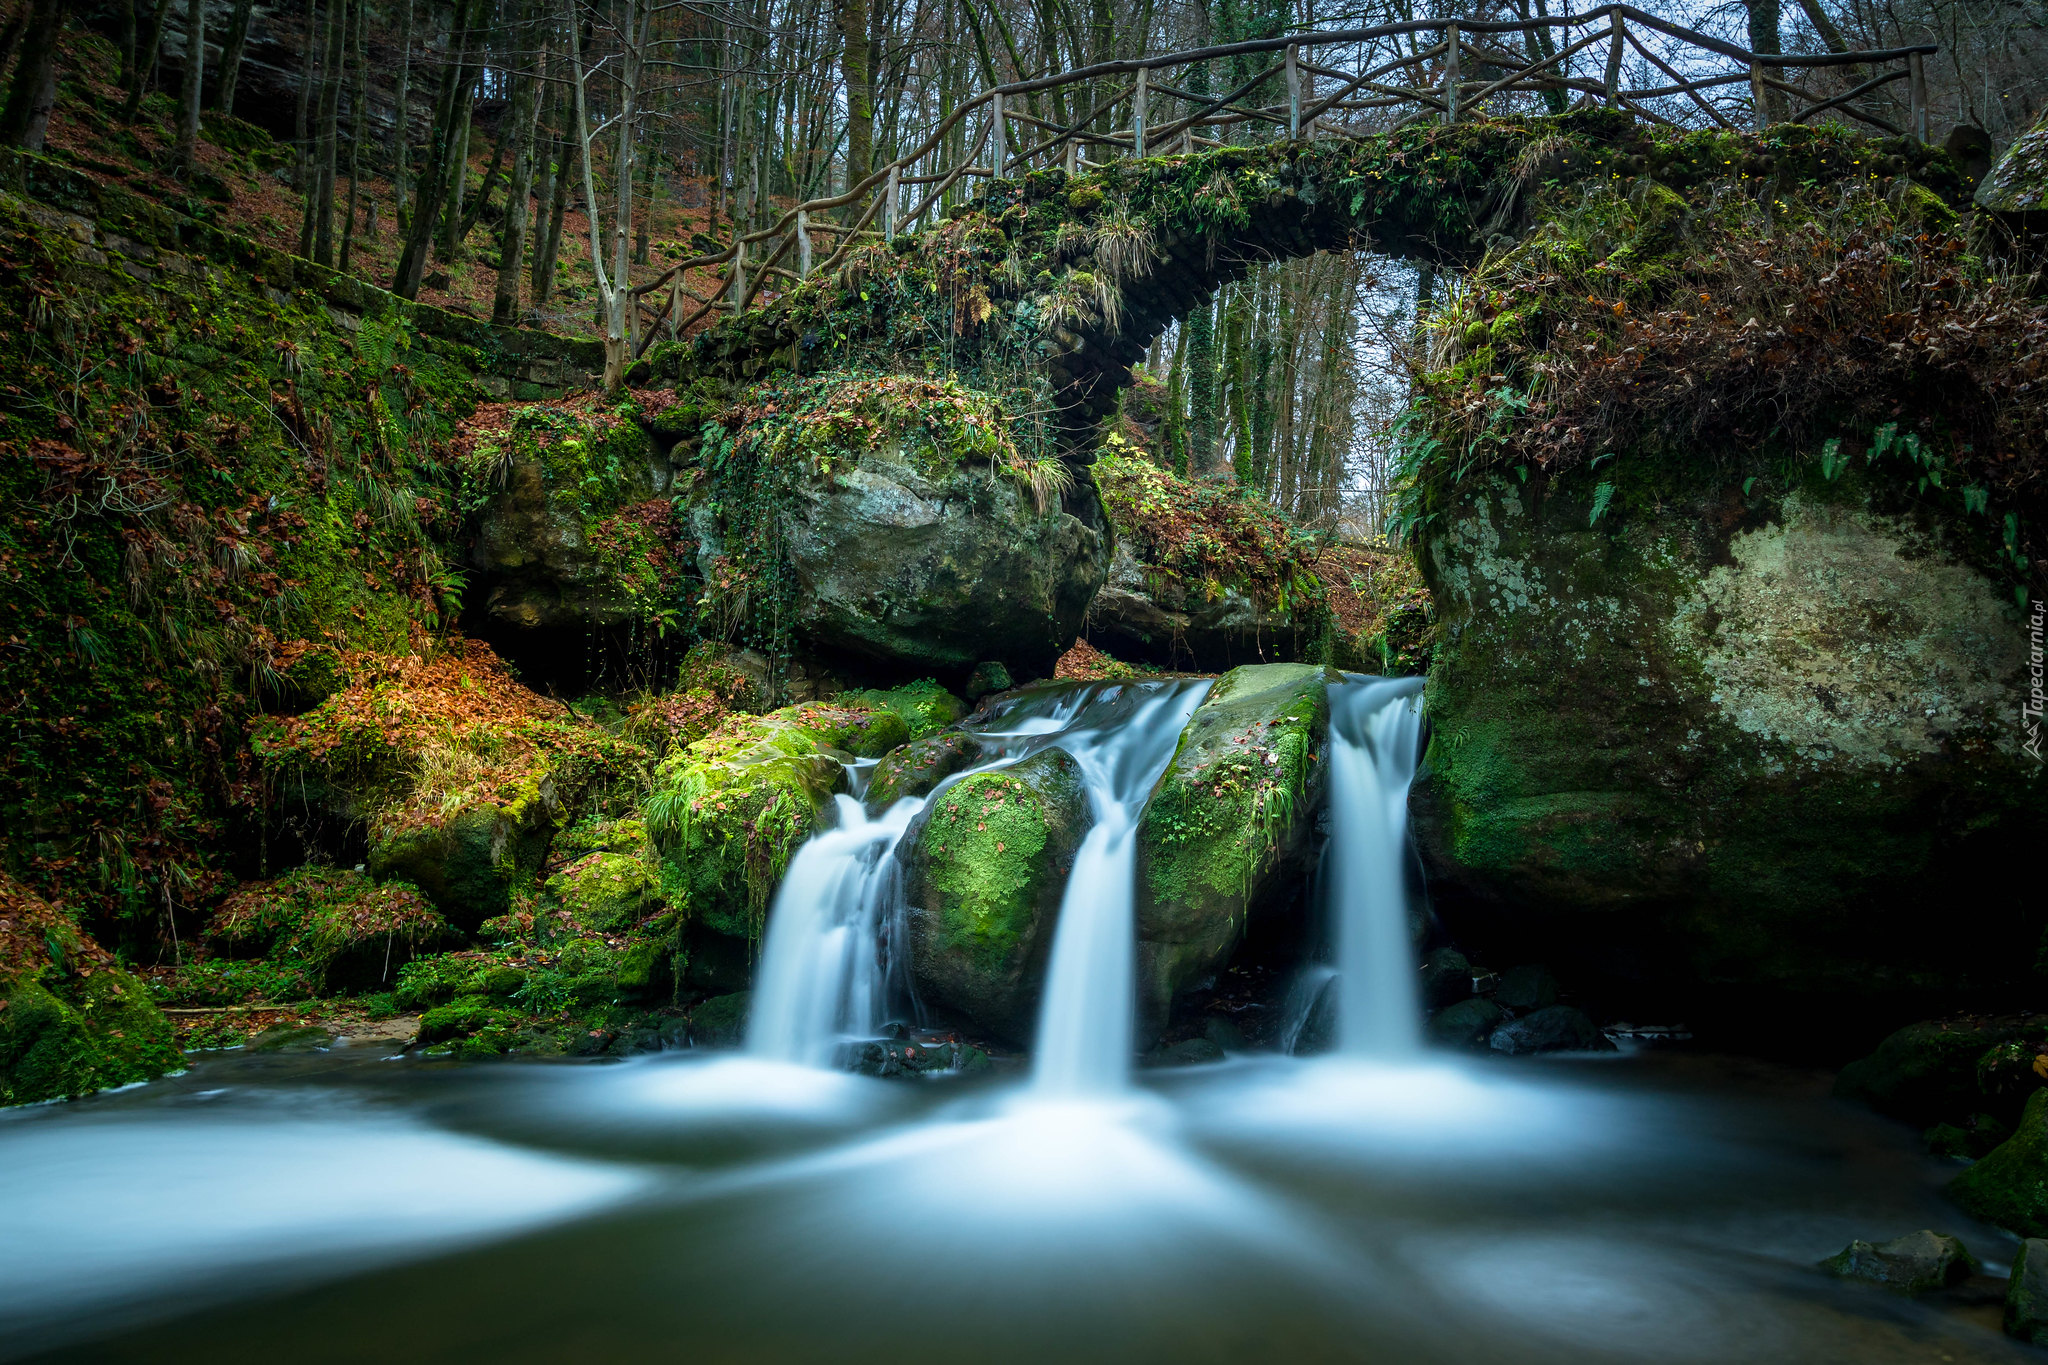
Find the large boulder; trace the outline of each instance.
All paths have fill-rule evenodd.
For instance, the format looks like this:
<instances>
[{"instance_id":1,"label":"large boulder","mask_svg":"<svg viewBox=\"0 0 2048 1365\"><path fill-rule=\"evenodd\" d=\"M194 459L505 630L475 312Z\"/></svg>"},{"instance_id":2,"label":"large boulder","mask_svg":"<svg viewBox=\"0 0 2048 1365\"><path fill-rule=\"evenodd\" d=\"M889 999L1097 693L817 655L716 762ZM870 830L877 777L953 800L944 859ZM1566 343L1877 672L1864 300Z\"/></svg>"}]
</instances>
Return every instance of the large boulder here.
<instances>
[{"instance_id":1,"label":"large boulder","mask_svg":"<svg viewBox=\"0 0 2048 1365\"><path fill-rule=\"evenodd\" d=\"M157 1077L182 1065L175 1034L144 985L125 971L66 915L7 876L0 876L0 1106L70 1097Z\"/></svg>"},{"instance_id":2,"label":"large boulder","mask_svg":"<svg viewBox=\"0 0 2048 1365\"><path fill-rule=\"evenodd\" d=\"M1324 627L1325 597L1309 539L1262 502L1231 487L1183 479L1151 462L1131 446L1112 436L1091 468L1117 539L1106 581L1087 612L1089 641L1119 658L1218 672L1249 662L1298 659Z\"/></svg>"},{"instance_id":3,"label":"large boulder","mask_svg":"<svg viewBox=\"0 0 2048 1365\"><path fill-rule=\"evenodd\" d=\"M1077 762L1062 750L1049 749L1015 765L969 775L947 788L929 811L910 850L906 887L909 909L913 976L923 997L1014 1043L1028 1045L1034 1034L1040 993L1063 890L1090 816Z\"/></svg>"},{"instance_id":4,"label":"large boulder","mask_svg":"<svg viewBox=\"0 0 2048 1365\"><path fill-rule=\"evenodd\" d=\"M2008 894L2048 830L2048 784L2013 715L2024 688L2025 634L2011 588L1987 572L1989 536L1878 469L1807 473L1784 495L1709 459L1640 455L1554 480L1479 476L1447 489L1425 545L1439 631L1426 699L1433 735L1410 805L1438 911L1462 941L1496 958L1541 957L1609 1006L1766 1031L1782 1044L1789 1029L1863 1030L1874 1017L1932 1013L2020 988L2032 973L2048 903ZM1943 906L1969 907L1964 931Z\"/></svg>"},{"instance_id":5,"label":"large boulder","mask_svg":"<svg viewBox=\"0 0 2048 1365\"><path fill-rule=\"evenodd\" d=\"M1949 1197L1967 1213L2025 1237L2048 1237L2048 1089L2037 1091L2028 1102L2013 1135L1955 1178L1948 1187Z\"/></svg>"},{"instance_id":6,"label":"large boulder","mask_svg":"<svg viewBox=\"0 0 2048 1365\"><path fill-rule=\"evenodd\" d=\"M1268 664L1237 667L1217 682L1191 717L1140 821L1137 848L1137 908L1140 1018L1149 1029L1159 1027L1183 993L1209 980L1227 961L1251 921L1296 896L1307 878L1311 831L1324 796L1330 684L1340 676L1315 664Z\"/></svg>"},{"instance_id":7,"label":"large boulder","mask_svg":"<svg viewBox=\"0 0 2048 1365\"><path fill-rule=\"evenodd\" d=\"M928 674L959 683L984 661L1001 661L1020 677L1045 676L1074 639L1104 574L1110 548L1092 484L1076 479L1030 424L1016 422L993 396L952 383L905 377L850 378L839 375L765 389L733 410L732 429L710 427L699 450L690 518L700 572L707 586L703 610L760 616L771 605L784 614L773 622L809 652L851 670L898 677Z\"/></svg>"},{"instance_id":8,"label":"large boulder","mask_svg":"<svg viewBox=\"0 0 2048 1365\"><path fill-rule=\"evenodd\" d=\"M1982 180L1975 192L1974 201L1978 208L2002 215L2026 216L2036 222L2048 216L2048 110L2044 112L2032 127L2014 141Z\"/></svg>"},{"instance_id":9,"label":"large boulder","mask_svg":"<svg viewBox=\"0 0 2048 1365\"><path fill-rule=\"evenodd\" d=\"M1838 1097L1865 1103L1879 1112L1922 1127L1944 1122L1960 1124L1979 1111L1991 1111L2006 1123L2012 1120L2040 1080L2032 1071L2033 1060L2048 1044L2048 1019L2015 1016L1995 1017L1964 1016L1952 1019L1913 1023L1890 1034L1872 1053L1843 1067L1833 1090ZM2017 1043L2009 1065L2001 1052Z\"/></svg>"},{"instance_id":10,"label":"large boulder","mask_svg":"<svg viewBox=\"0 0 2048 1365\"><path fill-rule=\"evenodd\" d=\"M470 556L486 614L496 624L521 630L611 625L635 619L674 620L682 605L681 582L687 559L678 546L669 494L674 475L667 458L643 425L633 404L601 408L584 401L485 406L462 429L458 459L463 501L479 518Z\"/></svg>"}]
</instances>

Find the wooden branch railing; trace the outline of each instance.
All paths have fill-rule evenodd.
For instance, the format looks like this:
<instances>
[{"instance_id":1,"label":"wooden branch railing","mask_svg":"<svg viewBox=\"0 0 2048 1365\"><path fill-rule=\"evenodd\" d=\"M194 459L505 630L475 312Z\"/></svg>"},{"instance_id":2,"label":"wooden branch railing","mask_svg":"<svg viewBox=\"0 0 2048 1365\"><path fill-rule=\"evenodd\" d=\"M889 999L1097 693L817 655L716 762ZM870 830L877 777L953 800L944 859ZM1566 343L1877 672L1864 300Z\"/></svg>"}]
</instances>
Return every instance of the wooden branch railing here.
<instances>
[{"instance_id":1,"label":"wooden branch railing","mask_svg":"<svg viewBox=\"0 0 2048 1365\"><path fill-rule=\"evenodd\" d=\"M1431 118L1454 122L1507 97L1570 95L1668 126L1695 116L1722 129L1839 115L1894 134L1929 137L1924 58L1939 49L1931 45L1823 54L1757 53L1620 2L1579 14L1526 20L1415 20L1364 28L1302 33L1109 62L995 86L959 104L923 141L839 194L798 203L765 228L741 235L725 250L689 258L630 290L636 301L667 289L669 306L641 332L640 351L660 336L678 337L714 310L744 311L773 280L800 280L837 269L860 243L889 240L924 221L962 181L1060 167L1075 175L1111 156L1173 155L1221 145L1231 129L1262 126L1289 140L1358 134L1345 117L1405 109L1391 127ZM1162 79L1168 73L1200 63L1277 55L1282 58L1222 95L1208 95ZM1019 107L1029 95L1088 84L1087 112L1064 124ZM1843 69L1856 84L1844 90L1811 89L1787 79L1789 72ZM1904 130L1894 120L1898 104L1872 109L1866 98L1903 79L1908 84ZM706 297L680 287L688 270L719 268L723 284ZM1669 83L1627 88L1627 54ZM1357 53L1362 71L1308 61L1303 53ZM950 136L970 118L975 128L951 163L939 154ZM1520 34L1526 50L1514 55L1481 40ZM904 186L934 186L907 213L901 212ZM1573 70L1573 59L1605 49L1595 73ZM1044 134L1037 141L1012 144L1012 126ZM834 243L823 262L814 262L814 236ZM1661 54L1643 39L1653 33L1675 45ZM1186 106L1153 121L1160 99ZM1317 79L1338 82L1336 91L1317 97ZM1650 106L1682 96L1683 105ZM1538 41L1555 47L1539 58ZM699 306L683 317L685 299Z\"/></svg>"}]
</instances>

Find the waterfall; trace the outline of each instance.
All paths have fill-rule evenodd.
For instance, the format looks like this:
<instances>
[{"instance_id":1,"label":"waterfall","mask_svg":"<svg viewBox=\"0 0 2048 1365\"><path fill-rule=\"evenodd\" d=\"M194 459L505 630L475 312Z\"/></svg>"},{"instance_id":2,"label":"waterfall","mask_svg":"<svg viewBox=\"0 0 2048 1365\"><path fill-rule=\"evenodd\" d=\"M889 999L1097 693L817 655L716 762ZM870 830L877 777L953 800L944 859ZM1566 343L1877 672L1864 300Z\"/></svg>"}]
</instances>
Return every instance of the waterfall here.
<instances>
[{"instance_id":1,"label":"waterfall","mask_svg":"<svg viewBox=\"0 0 2048 1365\"><path fill-rule=\"evenodd\" d=\"M1421 1047L1417 972L1409 925L1407 796L1420 756L1422 679L1356 679L1332 688L1329 793L1331 811L1330 906L1337 941L1340 1050L1350 1055L1396 1058L1415 1054Z\"/></svg>"},{"instance_id":2,"label":"waterfall","mask_svg":"<svg viewBox=\"0 0 2048 1365\"><path fill-rule=\"evenodd\" d=\"M838 825L809 839L795 855L772 904L746 1035L747 1050L758 1057L810 1066L831 1066L843 1041L875 1037L888 1017L888 965L883 953L883 933L888 917L900 906L900 866L894 855L896 845L926 802L916 798L901 799L876 819L868 818L859 800L842 794L834 798Z\"/></svg>"},{"instance_id":3,"label":"waterfall","mask_svg":"<svg viewBox=\"0 0 2048 1365\"><path fill-rule=\"evenodd\" d=\"M1136 825L1145 803L1173 755L1181 732L1211 684L1199 682L1144 685L1133 689L1143 699L1132 718L1117 728L1073 732L1058 742L1079 764L1094 822L1080 845L1063 894L1041 1007L1032 1081L1039 1092L1063 1094L1114 1092L1126 1086L1130 1066L1135 998L1135 930L1134 899Z\"/></svg>"}]
</instances>

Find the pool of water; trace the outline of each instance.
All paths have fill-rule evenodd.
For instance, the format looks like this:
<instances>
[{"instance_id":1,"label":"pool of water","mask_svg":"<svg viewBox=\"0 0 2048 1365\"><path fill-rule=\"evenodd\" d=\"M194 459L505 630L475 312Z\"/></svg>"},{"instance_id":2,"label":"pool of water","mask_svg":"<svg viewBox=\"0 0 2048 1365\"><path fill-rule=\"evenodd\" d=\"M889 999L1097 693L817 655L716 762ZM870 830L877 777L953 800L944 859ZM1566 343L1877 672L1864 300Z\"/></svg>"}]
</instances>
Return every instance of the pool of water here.
<instances>
[{"instance_id":1,"label":"pool of water","mask_svg":"<svg viewBox=\"0 0 2048 1365\"><path fill-rule=\"evenodd\" d=\"M1654 1053L1579 1060L1440 1059L1400 1068L1262 1056L1145 1077L1127 1097L1050 1100L1014 1078L910 1086L738 1057L672 1054L621 1064L455 1066L377 1056L365 1048L297 1057L221 1054L170 1080L80 1102L0 1115L0 1358L156 1362L980 1361L1855 1362L2021 1361L2036 1354L2002 1337L1991 1284L1916 1303L1828 1278L1812 1264L1856 1237L1882 1239L1925 1226L1954 1232L2001 1271L2012 1242L1959 1216L1938 1194L1952 1168L1922 1155L1906 1129L1828 1099L1826 1076L1719 1058Z\"/></svg>"}]
</instances>

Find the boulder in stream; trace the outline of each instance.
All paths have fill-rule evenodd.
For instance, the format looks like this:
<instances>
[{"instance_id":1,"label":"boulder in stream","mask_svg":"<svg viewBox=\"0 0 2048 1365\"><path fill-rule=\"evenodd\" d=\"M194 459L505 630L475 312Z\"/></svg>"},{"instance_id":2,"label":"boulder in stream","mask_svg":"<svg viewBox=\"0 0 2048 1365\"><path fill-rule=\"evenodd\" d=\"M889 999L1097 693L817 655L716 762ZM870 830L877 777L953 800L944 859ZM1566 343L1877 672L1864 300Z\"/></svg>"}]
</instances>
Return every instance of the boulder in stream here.
<instances>
[{"instance_id":1,"label":"boulder in stream","mask_svg":"<svg viewBox=\"0 0 2048 1365\"><path fill-rule=\"evenodd\" d=\"M1951 1199L1965 1212L2025 1237L2048 1237L2048 1089L2037 1090L2027 1104L2013 1135L1956 1177L1946 1189Z\"/></svg>"},{"instance_id":2,"label":"boulder in stream","mask_svg":"<svg viewBox=\"0 0 2048 1365\"><path fill-rule=\"evenodd\" d=\"M2048 1345L2048 1239L2036 1238L2024 1239L2013 1257L2003 1316L2004 1330L2009 1334L2036 1345Z\"/></svg>"},{"instance_id":3,"label":"boulder in stream","mask_svg":"<svg viewBox=\"0 0 2048 1365\"><path fill-rule=\"evenodd\" d=\"M1488 1044L1491 1049L1513 1055L1543 1052L1579 1051L1612 1052L1616 1047L1583 1012L1573 1006L1552 1004L1501 1024L1490 1033Z\"/></svg>"},{"instance_id":4,"label":"boulder in stream","mask_svg":"<svg viewBox=\"0 0 2048 1365\"><path fill-rule=\"evenodd\" d=\"M1953 1286L1968 1278L1977 1264L1959 1239L1922 1229L1879 1245L1859 1240L1819 1264L1835 1276L1870 1282L1900 1294L1915 1295Z\"/></svg>"},{"instance_id":5,"label":"boulder in stream","mask_svg":"<svg viewBox=\"0 0 2048 1365\"><path fill-rule=\"evenodd\" d=\"M1028 1045L1033 1037L1046 962L1066 881L1090 817L1078 764L1062 750L1049 749L1015 765L969 775L953 785L928 810L909 853L905 891L910 907L911 961L918 988L925 998L1012 1042Z\"/></svg>"},{"instance_id":6,"label":"boulder in stream","mask_svg":"<svg viewBox=\"0 0 2048 1365\"><path fill-rule=\"evenodd\" d=\"M1190 719L1139 823L1137 850L1137 905L1140 1021L1155 1030L1170 1014L1181 995L1225 965L1252 920L1282 907L1301 892L1309 872L1310 835L1324 797L1330 685L1341 676L1319 665L1269 664L1238 667L1220 678Z\"/></svg>"}]
</instances>

